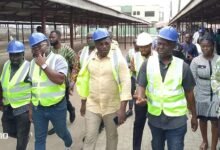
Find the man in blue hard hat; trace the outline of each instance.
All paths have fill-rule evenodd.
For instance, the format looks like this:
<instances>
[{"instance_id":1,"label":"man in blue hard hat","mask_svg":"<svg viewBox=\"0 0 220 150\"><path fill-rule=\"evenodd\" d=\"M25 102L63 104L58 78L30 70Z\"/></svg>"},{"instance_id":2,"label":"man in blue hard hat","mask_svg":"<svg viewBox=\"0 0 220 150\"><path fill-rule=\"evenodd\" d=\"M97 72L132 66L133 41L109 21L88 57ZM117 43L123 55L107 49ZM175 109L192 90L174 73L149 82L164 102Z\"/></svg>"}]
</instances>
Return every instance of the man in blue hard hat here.
<instances>
[{"instance_id":1,"label":"man in blue hard hat","mask_svg":"<svg viewBox=\"0 0 220 150\"><path fill-rule=\"evenodd\" d=\"M35 150L46 150L46 140L48 129L48 124L50 120L52 123L56 133L64 142L65 146L65 150L71 149L72 142L72 138L67 128L66 122L67 110L67 106L65 96L66 85L65 84L65 78L67 77L68 67L67 63L64 57L58 54L54 54L50 49L49 42L47 38L44 34L40 33L33 33L29 38L29 43L32 50L33 56L33 60L31 61L30 72L29 74L32 85L31 91L32 95L31 101L33 106L32 109L32 117L34 125L35 135Z\"/></svg>"},{"instance_id":2,"label":"man in blue hard hat","mask_svg":"<svg viewBox=\"0 0 220 150\"><path fill-rule=\"evenodd\" d=\"M124 123L126 119L125 114L127 101L131 99L131 95L130 92L131 88L129 72L126 62L122 55L120 51L116 50L110 50L111 46L111 42L108 31L102 28L98 28L93 34L93 40L95 41L95 45L96 49L95 52L91 53L87 61L83 66L78 75L76 84L78 92L81 98L81 114L85 115L86 123L86 134L84 143L83 150L95 150L95 147L98 136L98 131L101 121L103 120L105 126L107 142L106 146L106 150L116 150L118 141L117 125Z\"/></svg>"},{"instance_id":3,"label":"man in blue hard hat","mask_svg":"<svg viewBox=\"0 0 220 150\"><path fill-rule=\"evenodd\" d=\"M165 141L167 141L167 145L169 150L184 150L184 137L186 133L187 129L187 111L189 108L192 114L191 123L191 127L194 132L197 130L198 125L196 113L195 108L195 103L193 91L195 84L195 82L189 67L183 60L172 55L172 51L176 46L178 39L178 34L175 28L168 26L163 28L159 31L157 47L158 56L150 56L142 65L137 80L138 84L137 91L137 98L136 103L140 105L144 105L148 104L148 123L151 131L152 137L152 150L163 150L165 145Z\"/></svg>"},{"instance_id":4,"label":"man in blue hard hat","mask_svg":"<svg viewBox=\"0 0 220 150\"><path fill-rule=\"evenodd\" d=\"M2 124L3 129L3 133L7 133L9 137L17 138L17 143L16 150L25 150L27 146L29 137L30 126L29 113L29 106L31 98L31 84L28 80L28 75L30 64L27 60L24 59L24 51L25 49L23 44L19 41L12 40L7 47L7 51L9 54L9 60L5 62L1 76L0 81L1 79L1 89L0 102L1 100L0 107L4 106L3 107Z\"/></svg>"}]
</instances>

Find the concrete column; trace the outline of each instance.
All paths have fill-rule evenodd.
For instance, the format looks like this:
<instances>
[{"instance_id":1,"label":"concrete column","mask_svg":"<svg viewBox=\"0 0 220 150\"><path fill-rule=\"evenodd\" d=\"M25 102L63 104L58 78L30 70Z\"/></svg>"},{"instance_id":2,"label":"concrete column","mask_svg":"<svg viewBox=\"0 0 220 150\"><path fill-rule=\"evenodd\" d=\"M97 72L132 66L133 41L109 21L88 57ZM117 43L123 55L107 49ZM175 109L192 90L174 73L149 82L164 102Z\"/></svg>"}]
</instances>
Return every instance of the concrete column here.
<instances>
[{"instance_id":1,"label":"concrete column","mask_svg":"<svg viewBox=\"0 0 220 150\"><path fill-rule=\"evenodd\" d=\"M45 0L41 0L41 23L42 31L45 35L46 33L46 24L45 26L46 21L46 17L45 4Z\"/></svg>"},{"instance_id":2,"label":"concrete column","mask_svg":"<svg viewBox=\"0 0 220 150\"><path fill-rule=\"evenodd\" d=\"M70 44L71 48L74 48L73 37L73 7L71 7L70 10L70 21L69 25L70 29Z\"/></svg>"},{"instance_id":3,"label":"concrete column","mask_svg":"<svg viewBox=\"0 0 220 150\"><path fill-rule=\"evenodd\" d=\"M8 39L8 43L10 40L10 33L9 24L7 24L7 31Z\"/></svg>"},{"instance_id":4,"label":"concrete column","mask_svg":"<svg viewBox=\"0 0 220 150\"><path fill-rule=\"evenodd\" d=\"M24 39L24 28L22 23L22 38L23 44L25 42Z\"/></svg>"}]
</instances>

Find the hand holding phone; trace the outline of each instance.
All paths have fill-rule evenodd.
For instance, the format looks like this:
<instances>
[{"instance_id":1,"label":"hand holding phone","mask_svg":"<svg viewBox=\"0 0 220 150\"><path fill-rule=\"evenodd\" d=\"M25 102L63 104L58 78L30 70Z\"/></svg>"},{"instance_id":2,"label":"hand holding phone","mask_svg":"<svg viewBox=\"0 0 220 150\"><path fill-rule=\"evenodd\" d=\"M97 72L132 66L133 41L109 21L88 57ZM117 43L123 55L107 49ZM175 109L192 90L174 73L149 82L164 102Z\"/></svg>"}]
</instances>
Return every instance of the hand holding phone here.
<instances>
[{"instance_id":1,"label":"hand holding phone","mask_svg":"<svg viewBox=\"0 0 220 150\"><path fill-rule=\"evenodd\" d=\"M118 116L114 117L113 121L114 121L116 125L119 125L118 118ZM125 115L126 118L129 117L129 114L126 113L126 117Z\"/></svg>"}]
</instances>

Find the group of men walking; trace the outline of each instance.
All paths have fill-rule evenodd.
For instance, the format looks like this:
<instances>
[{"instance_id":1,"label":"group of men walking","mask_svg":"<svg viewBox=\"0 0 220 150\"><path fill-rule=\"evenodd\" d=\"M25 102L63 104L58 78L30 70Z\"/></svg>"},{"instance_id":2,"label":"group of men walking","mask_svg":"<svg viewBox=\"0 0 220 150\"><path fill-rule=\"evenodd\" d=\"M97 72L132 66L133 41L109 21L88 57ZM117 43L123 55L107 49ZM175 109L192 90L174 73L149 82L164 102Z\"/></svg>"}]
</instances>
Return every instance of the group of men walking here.
<instances>
[{"instance_id":1,"label":"group of men walking","mask_svg":"<svg viewBox=\"0 0 220 150\"><path fill-rule=\"evenodd\" d=\"M107 140L106 149L111 150L117 149L117 134L116 125L113 120L116 117L119 125L125 122L126 118L126 113L125 109L127 101L131 99L131 91L129 78L132 76L132 80L137 80L136 93L132 96L135 100L135 118L133 134L133 149L140 150L143 131L147 115L149 120L148 123L150 127L152 135L152 149L157 150L163 150L167 140L168 149L175 150L182 150L184 147L184 139L187 129L186 123L187 119L187 110L189 109L192 115L191 122L192 131L197 131L198 124L197 120L193 90L195 83L193 76L188 65L183 60L173 56L172 51L175 47L178 40L178 32L172 27L165 27L159 31L157 46L157 52L151 50L151 46L152 40L149 34L145 33L141 33L137 38L134 45L139 48L130 51L129 67L131 72L130 77L127 69L120 51L111 49L109 37L105 31L100 32L96 31L93 35L97 52L90 55L86 65L80 70L77 81L77 88L82 100L82 107L86 109L86 136L83 149L87 150L91 150L95 149L95 145L98 133L98 128L102 120L104 120Z\"/></svg>"},{"instance_id":2,"label":"group of men walking","mask_svg":"<svg viewBox=\"0 0 220 150\"><path fill-rule=\"evenodd\" d=\"M130 50L126 61L117 45L112 40L109 33L106 29L100 28L93 33L87 36L87 45L80 53L80 59L77 59L74 51L65 45L60 44L61 35L59 31L52 31L48 39L43 33L33 33L29 38L29 43L32 50L33 58L31 63L24 59L24 45L18 41L11 41L8 45L8 51L10 60L5 63L2 73L1 79L3 106L3 130L11 136L17 138L17 150L21 150L26 149L30 128L30 121L33 121L35 134L35 150L46 150L46 139L48 132L48 123L51 122L54 128L54 132L63 140L67 150L71 148L72 142L72 138L66 124L66 116L67 107L70 112L70 122L74 121L74 108L68 100L76 82L76 88L81 100L80 114L85 117L86 132L82 150L94 150L95 148L101 122L103 122L106 132L106 150L117 150L118 136L117 127L126 121L126 117L132 114L132 102L134 103L135 115L133 134L133 150L141 150L141 144L143 132L147 116L152 136L152 150L163 150L165 146L165 140L169 150L184 150L184 139L187 129L187 110L191 111L191 129L196 132L198 126L194 96L193 90L195 83L192 73L189 67L183 60L173 56L172 52L175 48L178 40L178 34L175 28L168 26L161 29L158 35L157 41L156 52L151 49L152 43L152 39L150 35L144 32L140 34L134 42L135 49ZM127 102L130 102L130 110L126 112Z\"/></svg>"},{"instance_id":3,"label":"group of men walking","mask_svg":"<svg viewBox=\"0 0 220 150\"><path fill-rule=\"evenodd\" d=\"M33 122L35 134L35 150L42 150L46 149L46 139L48 132L48 125L49 121L53 124L54 130L57 134L64 142L66 149L70 148L72 144L72 138L70 133L67 128L66 121L66 111L69 110L70 114L70 122L73 122L75 118L75 109L71 104L69 100L69 93L73 89L76 78L77 70L75 70L78 59L74 51L70 48L61 44L59 40L61 35L59 31L52 31L49 39L42 33L32 33L29 38L29 42L33 56L32 62L28 62L24 57L24 46L21 42L14 40L9 43L7 49L10 58L4 65L1 77L1 82L3 109L2 124L4 133L8 133L9 136L17 138L17 150L25 150L29 139L30 123Z\"/></svg>"}]
</instances>

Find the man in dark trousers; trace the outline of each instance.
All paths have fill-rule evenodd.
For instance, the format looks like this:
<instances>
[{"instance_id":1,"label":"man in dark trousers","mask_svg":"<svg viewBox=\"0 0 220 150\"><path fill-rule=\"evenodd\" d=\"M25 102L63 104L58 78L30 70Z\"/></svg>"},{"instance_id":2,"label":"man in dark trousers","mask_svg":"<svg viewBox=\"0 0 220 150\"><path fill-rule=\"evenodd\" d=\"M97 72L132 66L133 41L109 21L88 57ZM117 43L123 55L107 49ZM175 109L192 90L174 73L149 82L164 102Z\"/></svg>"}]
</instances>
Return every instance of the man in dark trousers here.
<instances>
[{"instance_id":1,"label":"man in dark trousers","mask_svg":"<svg viewBox=\"0 0 220 150\"><path fill-rule=\"evenodd\" d=\"M9 60L5 62L1 76L1 87L2 91L1 96L1 107L3 104L3 109L2 122L3 132L8 134L9 137L17 138L17 143L16 150L26 150L27 145L29 140L29 133L31 124L29 118L29 106L31 99L31 84L28 78L28 74L30 66L30 62L24 59L24 44L19 41L12 40L8 45L7 50L9 54Z\"/></svg>"},{"instance_id":2,"label":"man in dark trousers","mask_svg":"<svg viewBox=\"0 0 220 150\"><path fill-rule=\"evenodd\" d=\"M67 109L69 112L69 119L72 124L75 119L75 109L72 105L69 98L69 94L72 95L78 71L79 62L78 61L77 56L75 52L72 48L65 44L61 44L61 35L60 31L56 30L52 31L51 32L49 38L50 39L51 49L55 54L59 54L63 56L66 60L68 64L69 68L68 69L68 76L66 82L66 95L67 105ZM50 135L56 132L52 129L47 133Z\"/></svg>"},{"instance_id":3,"label":"man in dark trousers","mask_svg":"<svg viewBox=\"0 0 220 150\"><path fill-rule=\"evenodd\" d=\"M151 36L147 33L145 32L143 32L137 36L136 44L139 50L135 52L131 61L130 69L132 70L133 74L137 77L138 74L141 66L143 62L147 59L152 55L157 55L157 53L151 49L152 45L152 40ZM140 106L136 104L135 105L135 116L133 134L133 150L141 150L141 147L143 132L147 116L147 105Z\"/></svg>"},{"instance_id":4,"label":"man in dark trousers","mask_svg":"<svg viewBox=\"0 0 220 150\"><path fill-rule=\"evenodd\" d=\"M151 142L153 150L164 150L166 140L167 142L168 149L173 150L184 150L184 138L187 131L187 110L190 109L192 115L191 122L191 127L194 132L197 130L198 124L195 107L195 102L193 90L195 85L195 82L189 67L183 60L173 56L171 51L176 47L176 43L178 40L178 34L175 28L168 26L163 28L159 31L157 47L158 56L150 56L142 65L140 69L137 81L138 82L137 93L137 98L136 103L140 105L148 105L148 123L151 131L152 137L152 142Z\"/></svg>"}]
</instances>

